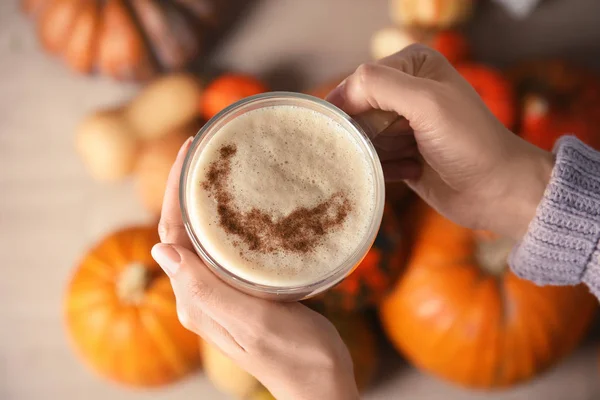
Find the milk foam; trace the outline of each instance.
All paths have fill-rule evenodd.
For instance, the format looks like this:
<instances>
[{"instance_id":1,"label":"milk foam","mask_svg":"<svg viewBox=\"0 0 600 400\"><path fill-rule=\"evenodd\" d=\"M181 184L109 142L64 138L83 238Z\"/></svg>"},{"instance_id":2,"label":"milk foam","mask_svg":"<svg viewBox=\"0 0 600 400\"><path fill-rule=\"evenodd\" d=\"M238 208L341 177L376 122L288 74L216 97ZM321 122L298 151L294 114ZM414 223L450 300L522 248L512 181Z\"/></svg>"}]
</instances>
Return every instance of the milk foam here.
<instances>
[{"instance_id":1,"label":"milk foam","mask_svg":"<svg viewBox=\"0 0 600 400\"><path fill-rule=\"evenodd\" d=\"M324 114L302 107L282 105L252 110L230 121L211 138L201 153L194 158L187 190L188 215L193 229L205 249L220 265L246 280L263 285L288 287L315 283L329 275L351 256L365 240L375 209L375 172L357 139L338 123ZM336 193L344 193L351 205L350 211L340 226L325 235L313 251L303 253L281 250L270 252L251 251L248 246L229 233L220 225L216 199L203 187L210 165L218 160L220 148L235 144L236 151L226 185L234 203L244 213L256 208L269 213L274 220L282 218L300 207L314 207Z\"/></svg>"}]
</instances>

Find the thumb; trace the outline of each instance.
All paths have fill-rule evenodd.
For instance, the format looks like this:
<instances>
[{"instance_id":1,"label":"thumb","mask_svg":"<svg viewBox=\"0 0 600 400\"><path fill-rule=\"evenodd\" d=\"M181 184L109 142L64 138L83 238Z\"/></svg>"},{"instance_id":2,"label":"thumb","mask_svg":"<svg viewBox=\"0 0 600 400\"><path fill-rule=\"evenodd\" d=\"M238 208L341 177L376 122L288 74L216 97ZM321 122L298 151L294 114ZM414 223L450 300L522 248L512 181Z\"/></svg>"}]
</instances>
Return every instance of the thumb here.
<instances>
[{"instance_id":1,"label":"thumb","mask_svg":"<svg viewBox=\"0 0 600 400\"><path fill-rule=\"evenodd\" d=\"M182 246L161 243L156 245L152 249L152 256L170 278L177 304L177 315L182 325L187 329L201 336L205 340L217 346L231 356L244 352L243 348L230 332L231 316L229 312L233 310L239 310L235 315L239 317L242 303L237 297L245 296L231 288L212 273L202 262L195 253Z\"/></svg>"},{"instance_id":2,"label":"thumb","mask_svg":"<svg viewBox=\"0 0 600 400\"><path fill-rule=\"evenodd\" d=\"M243 305L247 305L252 303L250 296L238 291L227 284L210 271L195 253L182 246L159 243L152 248L152 256L170 278L172 287L178 302L178 307L186 312L188 321L192 326L199 315L205 314L223 326L227 326L233 319L245 316Z\"/></svg>"}]
</instances>

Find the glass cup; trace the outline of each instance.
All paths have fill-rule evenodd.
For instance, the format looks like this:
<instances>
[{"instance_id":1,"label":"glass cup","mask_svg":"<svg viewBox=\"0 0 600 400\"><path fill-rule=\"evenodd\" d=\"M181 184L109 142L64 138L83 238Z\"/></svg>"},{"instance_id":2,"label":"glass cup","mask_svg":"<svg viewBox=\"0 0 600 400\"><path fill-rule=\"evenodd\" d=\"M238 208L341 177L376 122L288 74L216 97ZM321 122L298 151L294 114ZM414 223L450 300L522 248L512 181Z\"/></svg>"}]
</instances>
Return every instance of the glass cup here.
<instances>
[{"instance_id":1,"label":"glass cup","mask_svg":"<svg viewBox=\"0 0 600 400\"><path fill-rule=\"evenodd\" d=\"M382 168L377 154L365 130L369 131L372 136L383 130L397 118L395 114L376 112L362 115L354 119L335 106L318 98L298 93L282 92L270 92L246 98L226 108L206 123L194 139L184 162L180 180L180 203L183 221L187 232L198 254L209 268L221 279L232 286L244 292L258 297L282 301L297 301L312 297L334 286L351 273L360 263L372 245L379 229L383 213L385 192ZM188 185L196 159L214 135L228 122L249 111L277 105L284 105L302 107L321 113L340 124L359 145L371 165L374 175L373 179L374 185L375 205L368 230L361 243L347 259L328 273L309 284L298 286L270 286L256 283L235 274L226 265L222 265L208 252L196 233L189 217Z\"/></svg>"}]
</instances>

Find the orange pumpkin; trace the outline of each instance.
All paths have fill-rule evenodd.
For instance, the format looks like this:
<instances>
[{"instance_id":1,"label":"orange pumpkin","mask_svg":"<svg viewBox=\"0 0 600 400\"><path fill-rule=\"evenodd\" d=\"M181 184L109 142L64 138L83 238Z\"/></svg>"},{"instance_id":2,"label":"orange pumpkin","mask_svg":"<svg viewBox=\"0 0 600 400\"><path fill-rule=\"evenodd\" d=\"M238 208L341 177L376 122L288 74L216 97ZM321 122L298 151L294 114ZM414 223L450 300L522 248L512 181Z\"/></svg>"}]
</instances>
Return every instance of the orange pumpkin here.
<instances>
[{"instance_id":1,"label":"orange pumpkin","mask_svg":"<svg viewBox=\"0 0 600 400\"><path fill-rule=\"evenodd\" d=\"M566 287L547 286L541 287L518 278L507 269L506 261L511 245L507 240L473 231L456 225L431 209L425 207L420 210L413 250L405 272L390 295L382 304L380 311L383 327L392 343L416 366L434 375L464 386L483 388L505 387L530 379L571 352L583 338L594 317L597 301L584 286Z\"/></svg>"},{"instance_id":2,"label":"orange pumpkin","mask_svg":"<svg viewBox=\"0 0 600 400\"><path fill-rule=\"evenodd\" d=\"M339 284L318 296L313 300L323 305L326 310L341 311L353 311L360 310L377 305L392 287L399 275L404 264L406 253L406 247L405 238L399 224L397 217L390 204L386 204L381 226L374 243L372 247L355 270Z\"/></svg>"},{"instance_id":3,"label":"orange pumpkin","mask_svg":"<svg viewBox=\"0 0 600 400\"><path fill-rule=\"evenodd\" d=\"M552 96L558 101L573 100L583 94L595 97L595 101L600 100L598 90L598 78L594 73L584 68L569 63L563 60L553 59L539 59L525 61L514 66L508 70L508 75L514 83L517 90L520 95L525 95L532 92L543 95Z\"/></svg>"},{"instance_id":4,"label":"orange pumpkin","mask_svg":"<svg viewBox=\"0 0 600 400\"><path fill-rule=\"evenodd\" d=\"M590 71L570 64L560 60L539 60L525 62L508 71L517 89L522 109L522 115L518 131L525 139L546 150L551 150L556 140L561 136L567 134L573 134L589 145L600 149L600 79Z\"/></svg>"},{"instance_id":5,"label":"orange pumpkin","mask_svg":"<svg viewBox=\"0 0 600 400\"><path fill-rule=\"evenodd\" d=\"M68 287L65 305L67 328L74 346L87 365L100 374L119 383L141 387L157 386L175 381L200 366L200 356L197 336L184 328L178 320L174 295L168 278L150 256L151 247L159 241L156 226L126 228L111 234L90 250L80 263Z\"/></svg>"},{"instance_id":6,"label":"orange pumpkin","mask_svg":"<svg viewBox=\"0 0 600 400\"><path fill-rule=\"evenodd\" d=\"M574 135L587 144L597 149L600 149L600 121L599 115L590 113L583 108L573 108L570 110L561 109L551 104L547 98L532 94L524 98L522 122L520 130L520 135L526 140L547 151L551 151L558 138L566 134L570 134ZM600 112L599 107L597 112Z\"/></svg>"},{"instance_id":7,"label":"orange pumpkin","mask_svg":"<svg viewBox=\"0 0 600 400\"><path fill-rule=\"evenodd\" d=\"M39 39L45 50L62 58L74 70L81 73L99 72L117 79L145 80L162 71L180 69L203 53L207 37L213 36L225 22L223 12L228 1L218 0L179 0L165 1L143 0L21 0L23 10L35 18Z\"/></svg>"},{"instance_id":8,"label":"orange pumpkin","mask_svg":"<svg viewBox=\"0 0 600 400\"><path fill-rule=\"evenodd\" d=\"M266 92L269 90L266 85L257 79L248 75L234 74L225 74L212 81L206 88L201 101L201 111L204 118L208 120L230 105L246 97Z\"/></svg>"},{"instance_id":9,"label":"orange pumpkin","mask_svg":"<svg viewBox=\"0 0 600 400\"><path fill-rule=\"evenodd\" d=\"M430 40L429 45L438 51L447 58L450 63L455 64L463 62L469 58L470 54L470 47L467 38L461 32L454 30L445 30L436 33Z\"/></svg>"},{"instance_id":10,"label":"orange pumpkin","mask_svg":"<svg viewBox=\"0 0 600 400\"><path fill-rule=\"evenodd\" d=\"M457 66L457 71L473 86L492 113L508 128L512 130L516 117L516 107L515 94L513 88L512 83L507 79L498 71L490 67L474 63L468 63Z\"/></svg>"}]
</instances>

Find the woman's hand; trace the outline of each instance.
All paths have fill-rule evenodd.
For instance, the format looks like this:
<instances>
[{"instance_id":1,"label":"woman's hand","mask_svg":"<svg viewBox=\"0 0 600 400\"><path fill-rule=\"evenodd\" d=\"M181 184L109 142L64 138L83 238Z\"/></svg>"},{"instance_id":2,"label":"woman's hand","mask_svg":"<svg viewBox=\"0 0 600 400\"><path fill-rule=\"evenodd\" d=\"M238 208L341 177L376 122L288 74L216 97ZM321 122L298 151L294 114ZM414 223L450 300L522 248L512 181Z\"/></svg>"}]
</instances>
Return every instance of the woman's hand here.
<instances>
[{"instance_id":1,"label":"woman's hand","mask_svg":"<svg viewBox=\"0 0 600 400\"><path fill-rule=\"evenodd\" d=\"M169 276L176 296L178 317L183 325L220 349L241 367L254 376L278 399L358 399L358 393L354 379L352 361L346 347L335 328L326 318L298 303L278 303L256 298L240 292L224 283L207 268L195 253L184 228L179 206L179 179L184 157L192 141L188 140L182 147L170 173L159 226L161 242L153 248L152 255Z\"/></svg>"},{"instance_id":2,"label":"woman's hand","mask_svg":"<svg viewBox=\"0 0 600 400\"><path fill-rule=\"evenodd\" d=\"M506 129L489 111L477 93L438 52L420 45L412 45L398 53L374 63L361 66L328 96L328 100L352 115L375 109L395 112L404 117L373 139L379 153L387 180L405 180L427 202L447 217L464 226L479 229L488 229L518 239L524 234L541 199L551 173L553 162L551 154L532 146Z\"/></svg>"}]
</instances>

